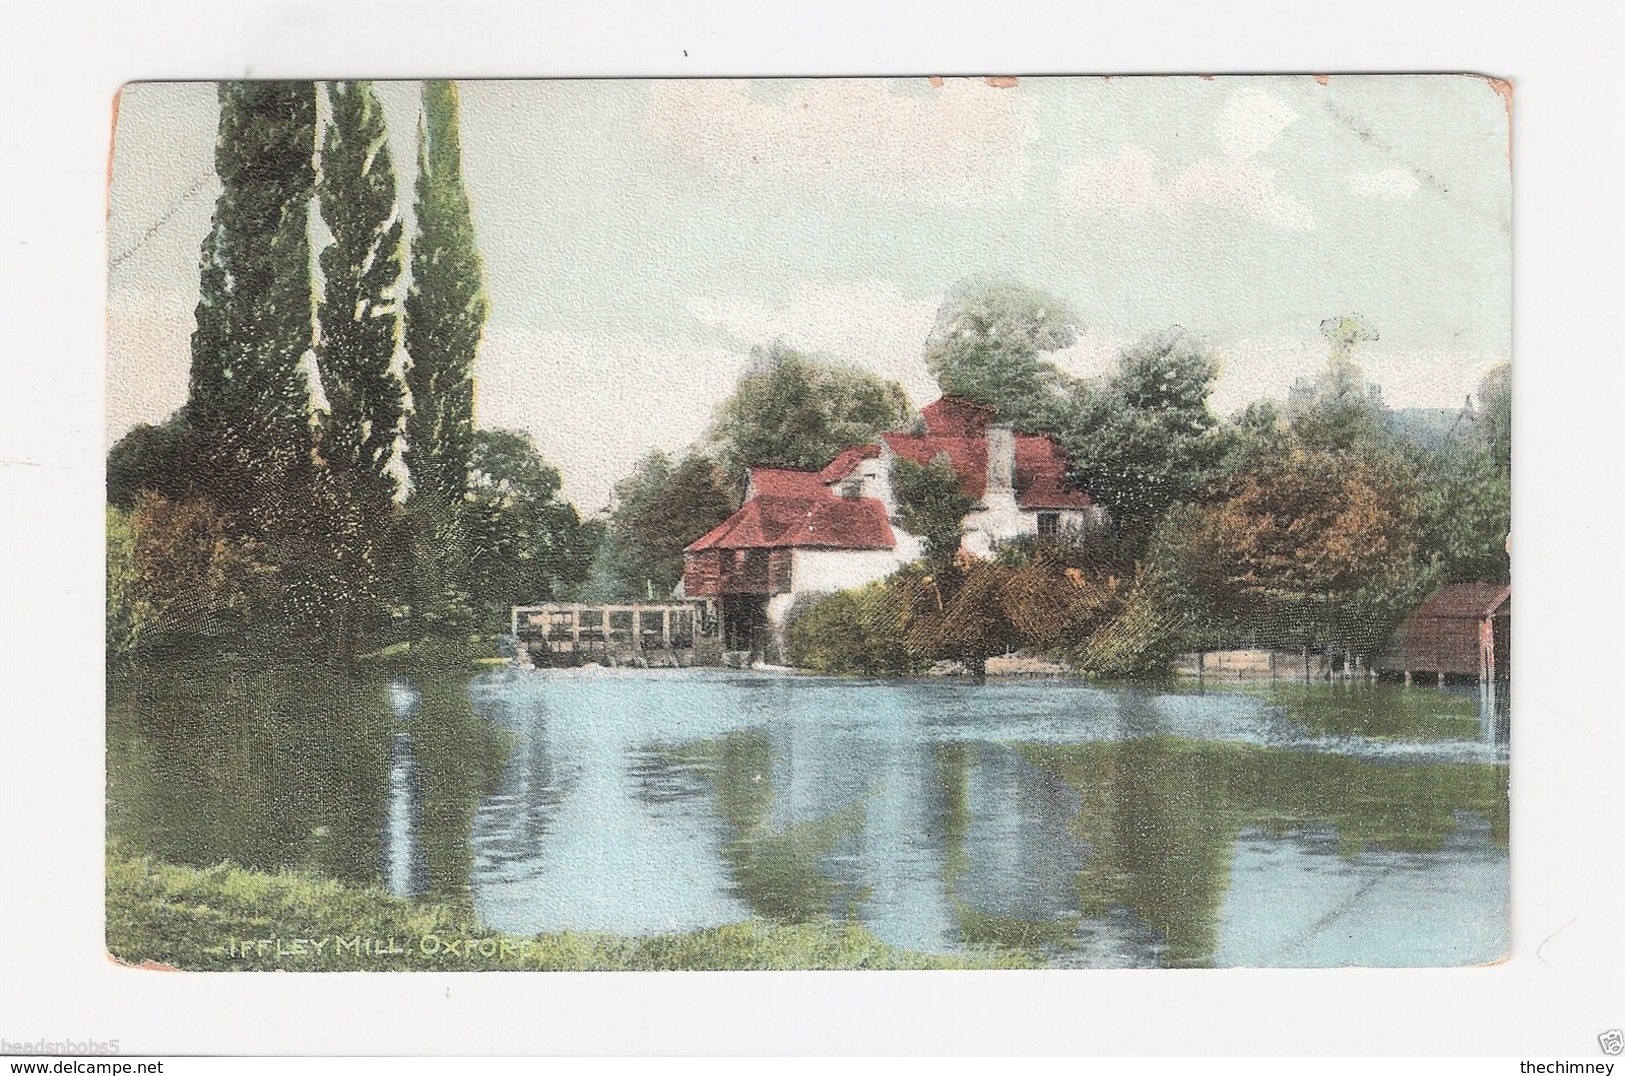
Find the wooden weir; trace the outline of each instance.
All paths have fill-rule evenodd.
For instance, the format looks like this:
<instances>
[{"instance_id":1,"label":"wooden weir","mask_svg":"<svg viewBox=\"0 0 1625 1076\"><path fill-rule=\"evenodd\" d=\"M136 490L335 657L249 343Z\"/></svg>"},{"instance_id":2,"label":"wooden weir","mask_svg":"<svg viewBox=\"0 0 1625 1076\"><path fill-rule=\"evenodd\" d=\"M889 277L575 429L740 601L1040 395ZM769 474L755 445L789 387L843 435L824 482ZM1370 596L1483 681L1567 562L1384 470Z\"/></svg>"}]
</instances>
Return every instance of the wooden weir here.
<instances>
[{"instance_id":1,"label":"wooden weir","mask_svg":"<svg viewBox=\"0 0 1625 1076\"><path fill-rule=\"evenodd\" d=\"M719 626L714 603L708 600L613 604L552 603L512 607L511 630L518 644L518 658L538 666L571 666L589 663L646 667L673 667L720 663L721 649Z\"/></svg>"}]
</instances>

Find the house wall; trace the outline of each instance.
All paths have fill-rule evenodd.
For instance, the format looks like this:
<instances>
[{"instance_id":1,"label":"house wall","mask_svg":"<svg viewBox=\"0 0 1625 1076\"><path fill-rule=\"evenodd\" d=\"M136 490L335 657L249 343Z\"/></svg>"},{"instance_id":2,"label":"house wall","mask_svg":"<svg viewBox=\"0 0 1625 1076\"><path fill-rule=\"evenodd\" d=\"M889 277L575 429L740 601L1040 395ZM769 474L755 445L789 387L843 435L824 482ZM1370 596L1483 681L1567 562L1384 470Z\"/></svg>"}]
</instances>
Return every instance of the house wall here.
<instances>
[{"instance_id":1,"label":"house wall","mask_svg":"<svg viewBox=\"0 0 1625 1076\"><path fill-rule=\"evenodd\" d=\"M961 549L977 557L990 557L998 543L1025 535L1036 535L1038 531L1038 517L1043 510L1024 510L1011 503L988 506L973 512L965 518ZM1105 526L1105 511L1097 505L1086 509L1055 510L1061 530L1084 530Z\"/></svg>"},{"instance_id":2,"label":"house wall","mask_svg":"<svg viewBox=\"0 0 1625 1076\"><path fill-rule=\"evenodd\" d=\"M889 550L823 550L799 549L794 551L791 575L791 591L796 594L833 592L862 586L885 577L921 555L920 542L911 535L893 530L898 541L896 548Z\"/></svg>"},{"instance_id":3,"label":"house wall","mask_svg":"<svg viewBox=\"0 0 1625 1076\"><path fill-rule=\"evenodd\" d=\"M899 506L893 487L893 471L897 453L881 438L878 458L864 460L853 474L861 478L862 496L880 500L889 519L895 520L899 510Z\"/></svg>"},{"instance_id":4,"label":"house wall","mask_svg":"<svg viewBox=\"0 0 1625 1076\"><path fill-rule=\"evenodd\" d=\"M678 588L681 597L717 596L721 593L721 552L713 549L685 554L683 576Z\"/></svg>"},{"instance_id":5,"label":"house wall","mask_svg":"<svg viewBox=\"0 0 1625 1076\"><path fill-rule=\"evenodd\" d=\"M793 561L792 551L787 549L748 549L744 550L709 550L685 555L684 573L680 589L681 595L689 598L735 594L783 594L792 588Z\"/></svg>"},{"instance_id":6,"label":"house wall","mask_svg":"<svg viewBox=\"0 0 1625 1076\"><path fill-rule=\"evenodd\" d=\"M768 656L770 661L781 660L785 650L785 635L788 615L799 598L860 587L884 578L923 555L923 543L915 536L894 528L896 546L889 550L833 550L797 549L792 551L789 573L789 592L776 594L766 603L766 615L775 651Z\"/></svg>"}]
</instances>

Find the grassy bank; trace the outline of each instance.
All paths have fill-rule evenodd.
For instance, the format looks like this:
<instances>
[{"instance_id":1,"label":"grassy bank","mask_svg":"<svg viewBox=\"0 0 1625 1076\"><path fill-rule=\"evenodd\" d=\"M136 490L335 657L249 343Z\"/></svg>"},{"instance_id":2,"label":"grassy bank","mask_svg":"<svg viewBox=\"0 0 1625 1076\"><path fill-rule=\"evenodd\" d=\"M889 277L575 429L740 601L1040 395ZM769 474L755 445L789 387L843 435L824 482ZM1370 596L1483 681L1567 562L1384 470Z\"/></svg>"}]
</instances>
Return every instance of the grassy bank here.
<instances>
[{"instance_id":1,"label":"grassy bank","mask_svg":"<svg viewBox=\"0 0 1625 1076\"><path fill-rule=\"evenodd\" d=\"M942 969L1031 967L1038 958L1019 952L989 952L966 957L932 956L893 949L860 926L828 920L793 925L754 921L683 934L641 938L573 932L522 938L483 931L467 909L454 904L403 900L378 889L348 886L297 872L264 873L227 865L198 869L112 853L107 864L106 942L111 955L127 965L157 964L186 970L409 971Z\"/></svg>"}]
</instances>

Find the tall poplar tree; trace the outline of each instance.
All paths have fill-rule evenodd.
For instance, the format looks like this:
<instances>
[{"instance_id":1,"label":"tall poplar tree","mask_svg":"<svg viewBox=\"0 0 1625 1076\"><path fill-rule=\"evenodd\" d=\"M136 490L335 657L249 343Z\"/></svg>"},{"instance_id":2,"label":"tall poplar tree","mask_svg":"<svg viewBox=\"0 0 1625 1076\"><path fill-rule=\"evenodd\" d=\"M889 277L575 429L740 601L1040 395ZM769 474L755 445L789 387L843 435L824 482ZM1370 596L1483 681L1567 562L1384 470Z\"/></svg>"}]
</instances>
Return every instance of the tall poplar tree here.
<instances>
[{"instance_id":1,"label":"tall poplar tree","mask_svg":"<svg viewBox=\"0 0 1625 1076\"><path fill-rule=\"evenodd\" d=\"M423 83L415 209L417 233L411 247L412 284L405 302L407 351L410 361L406 377L413 405L407 420L407 460L416 494L451 508L462 501L473 442L473 367L488 311L481 260L475 242L470 204L462 178L457 89L453 81L433 80Z\"/></svg>"},{"instance_id":2,"label":"tall poplar tree","mask_svg":"<svg viewBox=\"0 0 1625 1076\"><path fill-rule=\"evenodd\" d=\"M325 289L319 308L318 370L330 410L322 435L321 455L334 470L343 474L371 512L381 515L396 491L396 481L389 469L404 410L403 387L392 366L401 318L396 293L403 266L402 226L396 200L396 181L382 108L369 82L328 83L329 119L323 140L318 190L322 215L334 240L319 254Z\"/></svg>"},{"instance_id":3,"label":"tall poplar tree","mask_svg":"<svg viewBox=\"0 0 1625 1076\"><path fill-rule=\"evenodd\" d=\"M197 326L193 336L188 421L203 457L199 470L209 492L226 507L252 499L254 480L277 462L296 461L309 438L309 386L300 363L312 344L313 320L308 219L314 185L315 87L311 82L224 82L218 89L220 110L215 162L222 189L216 203L211 231L203 244Z\"/></svg>"},{"instance_id":4,"label":"tall poplar tree","mask_svg":"<svg viewBox=\"0 0 1625 1076\"><path fill-rule=\"evenodd\" d=\"M469 533L465 497L473 445L473 367L488 310L469 202L462 178L457 89L452 81L425 81L418 137L418 173L415 189L416 230L410 252L412 283L405 301L406 381L412 400L406 423L406 460L413 484L408 506L409 536L405 547L407 599L412 611L412 637L459 634L474 621Z\"/></svg>"}]
</instances>

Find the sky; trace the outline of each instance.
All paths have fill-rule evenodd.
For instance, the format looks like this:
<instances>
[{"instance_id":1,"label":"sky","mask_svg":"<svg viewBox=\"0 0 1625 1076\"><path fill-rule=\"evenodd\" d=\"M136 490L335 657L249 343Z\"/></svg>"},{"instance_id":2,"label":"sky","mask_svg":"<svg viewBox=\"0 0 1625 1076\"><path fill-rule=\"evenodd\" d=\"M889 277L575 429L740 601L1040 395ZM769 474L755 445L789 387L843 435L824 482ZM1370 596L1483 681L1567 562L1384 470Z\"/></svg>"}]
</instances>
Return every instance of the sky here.
<instances>
[{"instance_id":1,"label":"sky","mask_svg":"<svg viewBox=\"0 0 1625 1076\"><path fill-rule=\"evenodd\" d=\"M486 81L461 83L464 166L492 311L476 366L478 424L527 430L586 516L608 504L613 486L650 449L680 451L700 438L756 347L778 341L898 379L918 407L938 395L921 354L942 297L966 279L1011 277L1049 290L1073 307L1082 326L1077 344L1052 358L1075 375L1103 374L1135 339L1177 325L1209 344L1222 360L1212 407L1223 416L1260 397L1283 398L1294 377L1314 374L1327 360L1321 320L1355 312L1380 334L1354 355L1393 407L1459 407L1487 368L1510 357L1511 248L1508 108L1494 84L1475 76L1337 76L942 79ZM212 168L217 109L213 83L126 86L119 103L109 197L107 443L139 422L160 422L185 401L198 255L219 187ZM379 82L409 235L419 85Z\"/></svg>"}]
</instances>

